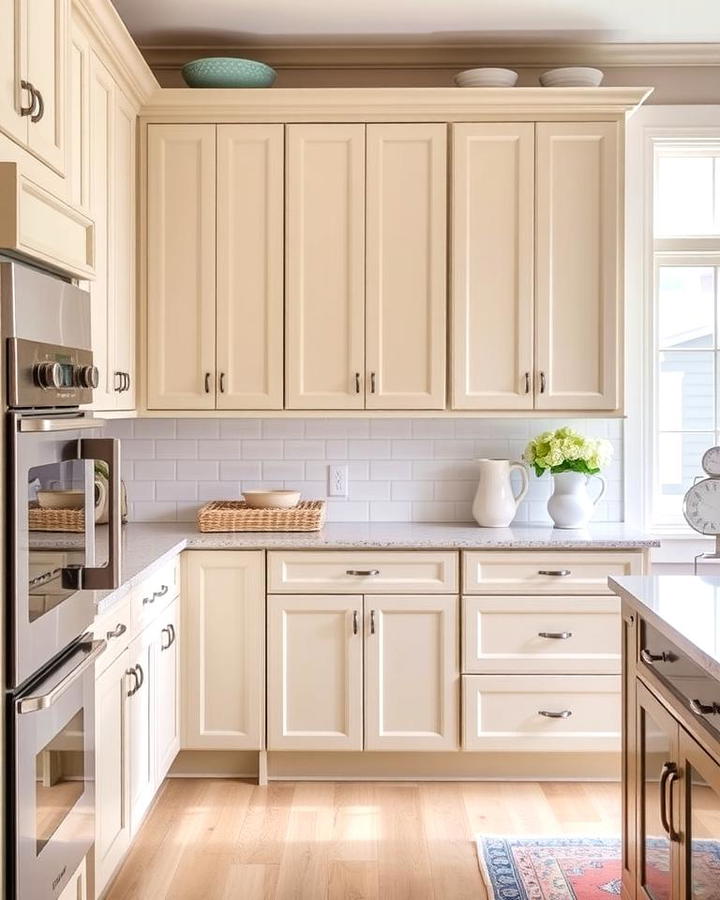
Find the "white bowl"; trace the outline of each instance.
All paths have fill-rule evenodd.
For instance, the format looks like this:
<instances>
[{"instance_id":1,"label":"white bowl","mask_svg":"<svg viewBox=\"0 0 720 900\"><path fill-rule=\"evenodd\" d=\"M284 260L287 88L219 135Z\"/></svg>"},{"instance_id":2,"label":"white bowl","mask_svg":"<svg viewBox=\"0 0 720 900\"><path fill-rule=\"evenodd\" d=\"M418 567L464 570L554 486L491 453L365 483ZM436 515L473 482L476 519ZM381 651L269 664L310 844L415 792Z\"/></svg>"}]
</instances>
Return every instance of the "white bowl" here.
<instances>
[{"instance_id":1,"label":"white bowl","mask_svg":"<svg viewBox=\"0 0 720 900\"><path fill-rule=\"evenodd\" d=\"M604 74L601 70L588 67L564 67L547 71L540 76L539 80L542 86L549 87L588 87L599 86L603 80Z\"/></svg>"},{"instance_id":2,"label":"white bowl","mask_svg":"<svg viewBox=\"0 0 720 900\"><path fill-rule=\"evenodd\" d=\"M82 490L37 490L36 497L40 508L47 509L83 509L85 501L85 492Z\"/></svg>"},{"instance_id":3,"label":"white bowl","mask_svg":"<svg viewBox=\"0 0 720 900\"><path fill-rule=\"evenodd\" d=\"M454 78L455 84L460 87L511 87L515 85L518 79L518 73L512 70L501 68L481 67L463 71L457 74Z\"/></svg>"},{"instance_id":4,"label":"white bowl","mask_svg":"<svg viewBox=\"0 0 720 900\"><path fill-rule=\"evenodd\" d=\"M294 490L278 490L264 491L255 490L243 492L243 497L245 501L251 508L264 509L270 508L283 509L288 509L297 506L300 500L301 492Z\"/></svg>"}]
</instances>

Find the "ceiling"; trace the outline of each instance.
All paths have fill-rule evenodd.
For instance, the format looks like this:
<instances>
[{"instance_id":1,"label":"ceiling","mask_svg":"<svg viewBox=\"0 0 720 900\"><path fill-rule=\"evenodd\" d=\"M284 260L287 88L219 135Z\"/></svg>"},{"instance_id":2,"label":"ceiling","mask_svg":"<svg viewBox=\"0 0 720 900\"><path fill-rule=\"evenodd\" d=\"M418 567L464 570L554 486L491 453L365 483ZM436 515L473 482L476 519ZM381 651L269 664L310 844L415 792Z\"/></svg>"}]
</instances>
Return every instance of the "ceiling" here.
<instances>
[{"instance_id":1,"label":"ceiling","mask_svg":"<svg viewBox=\"0 0 720 900\"><path fill-rule=\"evenodd\" d=\"M720 42L720 2L716 0L530 0L331 0L148 0L112 0L139 45L234 44L273 39L284 43L360 39L428 42L529 43L598 42Z\"/></svg>"}]
</instances>

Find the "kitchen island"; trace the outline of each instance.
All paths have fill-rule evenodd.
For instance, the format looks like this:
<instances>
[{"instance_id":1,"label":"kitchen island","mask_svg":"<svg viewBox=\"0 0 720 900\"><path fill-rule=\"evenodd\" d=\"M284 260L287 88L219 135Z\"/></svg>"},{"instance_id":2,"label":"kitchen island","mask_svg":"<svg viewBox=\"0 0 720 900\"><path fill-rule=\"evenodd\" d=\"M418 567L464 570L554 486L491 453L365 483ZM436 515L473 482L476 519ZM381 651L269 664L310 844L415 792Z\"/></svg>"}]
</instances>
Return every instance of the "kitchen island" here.
<instances>
[{"instance_id":1,"label":"kitchen island","mask_svg":"<svg viewBox=\"0 0 720 900\"><path fill-rule=\"evenodd\" d=\"M676 900L720 897L720 577L630 576L609 579L609 586L622 600L623 668L623 856L622 897Z\"/></svg>"}]
</instances>

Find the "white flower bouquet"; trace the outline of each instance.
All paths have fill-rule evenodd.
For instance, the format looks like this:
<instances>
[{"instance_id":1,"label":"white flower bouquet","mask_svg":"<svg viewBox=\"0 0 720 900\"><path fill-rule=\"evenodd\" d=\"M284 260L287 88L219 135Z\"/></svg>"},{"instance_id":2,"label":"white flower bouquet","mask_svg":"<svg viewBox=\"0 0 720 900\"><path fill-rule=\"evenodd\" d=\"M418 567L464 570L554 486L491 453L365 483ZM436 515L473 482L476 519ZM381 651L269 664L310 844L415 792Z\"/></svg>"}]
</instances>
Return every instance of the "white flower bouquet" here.
<instances>
[{"instance_id":1,"label":"white flower bouquet","mask_svg":"<svg viewBox=\"0 0 720 900\"><path fill-rule=\"evenodd\" d=\"M539 478L544 472L549 471L554 475L563 472L571 471L589 475L597 474L611 462L613 455L613 448L608 440L585 437L566 425L554 431L544 432L529 442L523 454L523 459L534 468L536 474Z\"/></svg>"}]
</instances>

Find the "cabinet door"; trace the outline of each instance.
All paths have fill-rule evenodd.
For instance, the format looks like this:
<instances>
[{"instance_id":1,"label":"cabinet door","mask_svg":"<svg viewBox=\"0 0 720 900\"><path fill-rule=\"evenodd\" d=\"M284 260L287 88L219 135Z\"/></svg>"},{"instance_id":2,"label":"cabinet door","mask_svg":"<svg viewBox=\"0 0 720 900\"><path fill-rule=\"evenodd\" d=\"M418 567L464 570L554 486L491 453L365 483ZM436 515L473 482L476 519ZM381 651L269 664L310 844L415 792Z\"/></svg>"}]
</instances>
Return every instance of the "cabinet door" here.
<instances>
[{"instance_id":1,"label":"cabinet door","mask_svg":"<svg viewBox=\"0 0 720 900\"><path fill-rule=\"evenodd\" d=\"M678 811L680 806L676 781L678 777L678 724L642 684L637 681L637 760L636 779L637 817L637 897L649 900L675 900L679 895L679 845L668 832L666 825L670 824L674 830L679 828ZM669 822L670 806L675 810L674 822ZM675 802L669 803L671 794Z\"/></svg>"},{"instance_id":2,"label":"cabinet door","mask_svg":"<svg viewBox=\"0 0 720 900\"><path fill-rule=\"evenodd\" d=\"M446 177L446 124L372 124L367 126L367 200L366 379L365 392L367 409L444 409L445 405L446 337Z\"/></svg>"},{"instance_id":3,"label":"cabinet door","mask_svg":"<svg viewBox=\"0 0 720 900\"><path fill-rule=\"evenodd\" d=\"M717 857L720 838L720 764L705 752L695 740L681 728L680 733L680 768L684 778L684 802L678 805L684 817L680 824L680 830L683 835L680 867L681 889L678 896L695 900L711 900L718 896Z\"/></svg>"},{"instance_id":4,"label":"cabinet door","mask_svg":"<svg viewBox=\"0 0 720 900\"><path fill-rule=\"evenodd\" d=\"M637 616L631 608L623 602L621 623L622 675L623 682L622 707L622 752L621 767L622 809L622 875L623 895L629 900L636 897L637 818L636 797L637 743L636 728L636 688L635 665L637 650Z\"/></svg>"},{"instance_id":5,"label":"cabinet door","mask_svg":"<svg viewBox=\"0 0 720 900\"><path fill-rule=\"evenodd\" d=\"M193 551L184 556L185 575L182 599L182 618L184 638L182 648L183 720L182 747L193 749L261 749L264 744L264 656L265 596L264 555L262 551Z\"/></svg>"},{"instance_id":6,"label":"cabinet door","mask_svg":"<svg viewBox=\"0 0 720 900\"><path fill-rule=\"evenodd\" d=\"M616 410L621 406L622 360L620 331L622 283L619 256L621 249L620 129L616 123L543 123L536 125L536 362L535 407L560 410Z\"/></svg>"},{"instance_id":7,"label":"cabinet door","mask_svg":"<svg viewBox=\"0 0 720 900\"><path fill-rule=\"evenodd\" d=\"M129 775L129 739L128 718L129 704L128 691L134 680L127 675L130 657L127 648L117 658L96 680L95 687L96 794L95 837L95 880L96 896L100 895L128 849L130 840Z\"/></svg>"},{"instance_id":8,"label":"cabinet door","mask_svg":"<svg viewBox=\"0 0 720 900\"><path fill-rule=\"evenodd\" d=\"M532 409L533 326L534 124L453 124L451 181L452 199L451 289L452 407L456 409Z\"/></svg>"},{"instance_id":9,"label":"cabinet door","mask_svg":"<svg viewBox=\"0 0 720 900\"><path fill-rule=\"evenodd\" d=\"M362 729L362 622L363 600L362 595L269 595L268 600L268 750L361 750L363 746Z\"/></svg>"},{"instance_id":10,"label":"cabinet door","mask_svg":"<svg viewBox=\"0 0 720 900\"><path fill-rule=\"evenodd\" d=\"M136 348L136 322L135 317L136 299L135 258L136 230L135 192L136 176L136 109L121 91L116 91L113 171L114 175L113 256L112 264L114 296L113 337L113 370L116 381L114 385L117 389L115 406L120 409L129 410L134 409L136 404L136 383L135 370Z\"/></svg>"},{"instance_id":11,"label":"cabinet door","mask_svg":"<svg viewBox=\"0 0 720 900\"><path fill-rule=\"evenodd\" d=\"M154 701L155 679L153 652L153 628L148 628L134 640L129 649L129 672L136 673L129 676L129 703L128 728L129 732L130 806L131 834L134 837L154 796L156 787L155 766L155 705Z\"/></svg>"},{"instance_id":12,"label":"cabinet door","mask_svg":"<svg viewBox=\"0 0 720 900\"><path fill-rule=\"evenodd\" d=\"M283 405L283 236L284 220L283 195L283 126L279 124L264 125L223 125L218 127L217 170L217 357L218 383L217 406L221 409L281 409Z\"/></svg>"},{"instance_id":13,"label":"cabinet door","mask_svg":"<svg viewBox=\"0 0 720 900\"><path fill-rule=\"evenodd\" d=\"M74 20L71 24L69 68L68 120L69 124L67 173L69 202L74 206L85 211L89 210L89 195L90 165L89 161L90 141L89 113L90 50L88 36Z\"/></svg>"},{"instance_id":14,"label":"cabinet door","mask_svg":"<svg viewBox=\"0 0 720 900\"><path fill-rule=\"evenodd\" d=\"M459 745L459 667L458 596L367 596L365 600L366 611L365 620L366 657L365 678L365 747L369 750L456 750Z\"/></svg>"},{"instance_id":15,"label":"cabinet door","mask_svg":"<svg viewBox=\"0 0 720 900\"><path fill-rule=\"evenodd\" d=\"M155 637L156 713L155 721L156 733L156 771L158 784L163 780L180 749L180 712L179 627L179 602L175 599L160 615L154 627Z\"/></svg>"},{"instance_id":16,"label":"cabinet door","mask_svg":"<svg viewBox=\"0 0 720 900\"><path fill-rule=\"evenodd\" d=\"M27 142L28 117L21 116L21 107L30 105L30 94L21 88L21 80L26 79L27 63L26 1L22 3L12 0L1 0L0 5L0 130L21 143Z\"/></svg>"},{"instance_id":17,"label":"cabinet door","mask_svg":"<svg viewBox=\"0 0 720 900\"><path fill-rule=\"evenodd\" d=\"M216 192L216 125L192 124L188 125L149 125L148 130L147 244L147 337L148 409L211 409L215 407L215 364Z\"/></svg>"},{"instance_id":18,"label":"cabinet door","mask_svg":"<svg viewBox=\"0 0 720 900\"><path fill-rule=\"evenodd\" d=\"M364 335L364 288L365 126L361 124L311 124L286 126L287 199L286 220L286 406L295 409L363 409Z\"/></svg>"},{"instance_id":19,"label":"cabinet door","mask_svg":"<svg viewBox=\"0 0 720 900\"><path fill-rule=\"evenodd\" d=\"M96 55L90 50L89 115L89 166L90 214L95 222L95 280L89 284L91 299L92 342L94 361L99 370L99 386L94 392L93 407L100 410L113 409L116 403L116 382L113 363L115 331L114 321L113 246L114 225L113 196L113 149L115 126L115 86L111 75Z\"/></svg>"},{"instance_id":20,"label":"cabinet door","mask_svg":"<svg viewBox=\"0 0 720 900\"><path fill-rule=\"evenodd\" d=\"M40 105L28 127L28 143L31 150L44 161L62 175L65 169L65 103L67 95L66 75L67 71L69 4L68 0L21 0L27 19L27 78L33 84L40 96L38 100Z\"/></svg>"}]
</instances>

